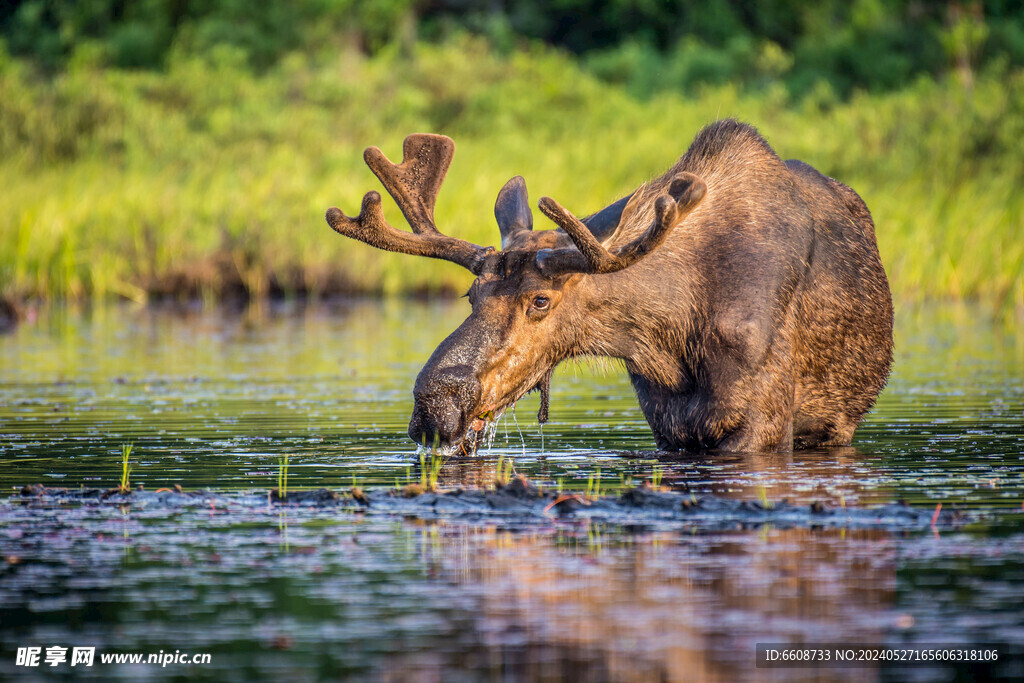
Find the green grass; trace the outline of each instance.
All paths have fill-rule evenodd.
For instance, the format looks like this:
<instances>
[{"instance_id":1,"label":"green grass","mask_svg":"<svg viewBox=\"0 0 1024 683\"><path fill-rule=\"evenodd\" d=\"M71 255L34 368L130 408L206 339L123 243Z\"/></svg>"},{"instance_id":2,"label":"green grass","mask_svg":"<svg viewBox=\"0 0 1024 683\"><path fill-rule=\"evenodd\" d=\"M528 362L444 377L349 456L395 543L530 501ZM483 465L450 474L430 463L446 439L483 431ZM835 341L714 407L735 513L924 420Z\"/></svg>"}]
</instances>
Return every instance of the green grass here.
<instances>
[{"instance_id":1,"label":"green grass","mask_svg":"<svg viewBox=\"0 0 1024 683\"><path fill-rule=\"evenodd\" d=\"M434 449L428 462L424 453L420 453L420 485L424 491L434 491L438 490L439 475L446 459Z\"/></svg>"},{"instance_id":2,"label":"green grass","mask_svg":"<svg viewBox=\"0 0 1024 683\"><path fill-rule=\"evenodd\" d=\"M601 472L600 468L597 468L594 474L588 477L588 481L585 496L587 499L599 498L601 494Z\"/></svg>"},{"instance_id":3,"label":"green grass","mask_svg":"<svg viewBox=\"0 0 1024 683\"><path fill-rule=\"evenodd\" d=\"M779 84L752 91L728 85L708 88L691 98L671 92L641 100L590 75L564 54L540 48L499 56L481 41L466 39L437 46L421 45L412 60L385 52L372 59L346 52L325 63L298 54L258 77L231 51L218 51L213 59L174 57L163 73L98 68L81 59L51 82L40 78L23 63L0 53L0 256L0 297L14 300L113 297L142 301L158 296L197 296L212 301L230 292L323 294L351 290L388 293L465 289L472 276L448 263L381 252L332 233L322 215L333 204L355 214L363 193L381 186L362 163L362 148L373 144L399 159L403 136L412 132L442 132L456 139L457 153L436 207L437 222L443 232L487 246L499 242L491 211L498 188L513 174L525 175L533 201L548 193L579 214L599 208L670 166L705 123L731 115L755 124L783 158L800 158L857 189L874 213L880 249L897 297L983 298L1024 311L1024 192L1024 71L982 72L969 92L955 80L922 80L902 91L837 100L825 87L795 102ZM392 225L406 226L389 199L384 210ZM536 211L538 226L551 227Z\"/></svg>"},{"instance_id":4,"label":"green grass","mask_svg":"<svg viewBox=\"0 0 1024 683\"><path fill-rule=\"evenodd\" d=\"M122 444L122 472L119 484L119 490L122 492L126 492L130 491L130 476L131 468L129 460L132 450L133 444Z\"/></svg>"},{"instance_id":5,"label":"green grass","mask_svg":"<svg viewBox=\"0 0 1024 683\"><path fill-rule=\"evenodd\" d=\"M288 492L288 463L289 457L286 453L279 457L278 486L278 498L283 500L287 498Z\"/></svg>"},{"instance_id":6,"label":"green grass","mask_svg":"<svg viewBox=\"0 0 1024 683\"><path fill-rule=\"evenodd\" d=\"M496 466L495 475L495 483L499 486L504 486L508 485L515 473L515 467L514 460L510 458L506 460L504 455L500 455Z\"/></svg>"}]
</instances>

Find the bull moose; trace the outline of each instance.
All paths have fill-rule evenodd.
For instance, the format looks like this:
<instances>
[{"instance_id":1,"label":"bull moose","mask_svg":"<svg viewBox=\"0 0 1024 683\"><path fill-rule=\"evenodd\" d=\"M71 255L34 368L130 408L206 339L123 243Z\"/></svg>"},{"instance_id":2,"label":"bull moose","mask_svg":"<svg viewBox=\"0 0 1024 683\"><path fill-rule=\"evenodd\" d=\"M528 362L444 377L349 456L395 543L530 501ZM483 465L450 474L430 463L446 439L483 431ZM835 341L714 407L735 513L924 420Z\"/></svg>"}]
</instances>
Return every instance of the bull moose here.
<instances>
[{"instance_id":1,"label":"bull moose","mask_svg":"<svg viewBox=\"0 0 1024 683\"><path fill-rule=\"evenodd\" d=\"M704 127L672 169L583 220L546 196L538 207L559 229L535 231L524 178L515 176L499 191L494 211L501 235L500 251L440 234L433 219L436 196L454 154L454 141L442 135L411 135L404 140L402 164L394 165L375 146L365 150L364 160L395 200L414 232L399 231L385 222L379 192L368 192L355 219L332 207L325 216L334 231L381 249L447 260L467 268L477 277L467 293L473 312L434 352L416 380L409 434L414 441L438 444L448 452L474 450L487 423L532 390L541 391L540 422L546 421L551 374L564 358L604 356L623 360L643 411L661 450L788 451L796 448L849 445L855 429L885 385L892 360L893 309L887 278L879 256L872 218L864 202L852 189L797 160L782 161L755 128L729 118Z\"/></svg>"}]
</instances>

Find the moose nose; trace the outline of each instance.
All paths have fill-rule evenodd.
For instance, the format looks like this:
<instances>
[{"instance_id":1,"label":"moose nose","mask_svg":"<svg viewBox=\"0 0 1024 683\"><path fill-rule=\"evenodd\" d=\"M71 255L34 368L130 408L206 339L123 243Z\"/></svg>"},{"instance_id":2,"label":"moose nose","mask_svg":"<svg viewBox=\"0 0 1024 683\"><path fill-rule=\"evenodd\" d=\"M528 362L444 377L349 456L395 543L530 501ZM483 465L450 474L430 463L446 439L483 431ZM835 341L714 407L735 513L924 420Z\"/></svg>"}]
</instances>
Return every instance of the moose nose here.
<instances>
[{"instance_id":1,"label":"moose nose","mask_svg":"<svg viewBox=\"0 0 1024 683\"><path fill-rule=\"evenodd\" d=\"M477 403L480 395L480 386L471 367L466 366L450 366L442 369L424 368L417 379L414 391L414 409L409 425L408 434L415 442L429 446L436 442L446 446L459 443L465 435L468 427L468 414Z\"/></svg>"}]
</instances>

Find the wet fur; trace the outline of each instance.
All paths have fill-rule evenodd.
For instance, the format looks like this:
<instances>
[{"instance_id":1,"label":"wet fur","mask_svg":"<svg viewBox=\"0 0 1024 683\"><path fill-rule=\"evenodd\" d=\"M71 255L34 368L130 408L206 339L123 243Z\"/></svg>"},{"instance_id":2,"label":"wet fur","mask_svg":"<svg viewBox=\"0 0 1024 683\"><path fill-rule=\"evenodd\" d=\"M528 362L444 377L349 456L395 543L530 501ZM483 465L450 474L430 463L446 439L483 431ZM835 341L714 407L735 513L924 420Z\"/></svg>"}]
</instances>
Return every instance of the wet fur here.
<instances>
[{"instance_id":1,"label":"wet fur","mask_svg":"<svg viewBox=\"0 0 1024 683\"><path fill-rule=\"evenodd\" d=\"M675 166L645 189L653 199L680 170L700 175L708 185L707 199L676 229L662 248L624 272L592 278L595 291L615 302L629 291L629 307L613 306L596 312L605 335L612 335L623 313L638 341L634 358L626 358L627 369L660 449L787 450L802 447L848 445L857 426L885 384L892 359L892 305L886 275L880 262L871 215L856 192L799 161L782 162L761 136L750 126L728 119L705 128ZM622 228L615 241L628 240L646 224L642 219Z\"/></svg>"},{"instance_id":2,"label":"wet fur","mask_svg":"<svg viewBox=\"0 0 1024 683\"><path fill-rule=\"evenodd\" d=\"M761 451L850 444L854 430L884 387L892 359L892 305L886 276L881 264L870 214L856 192L799 161L783 162L753 127L727 119L705 127L670 171L640 188L616 229L607 231L607 211L602 212L601 237L609 248L628 243L650 226L656 199L666 193L673 178L686 171L700 177L707 185L706 196L655 251L619 272L546 279L536 262L537 250L575 248L562 230L502 229L503 252L491 254L471 292L474 313L438 348L416 382L417 403L409 435L448 421L445 434L457 434L489 400L508 406L532 388L565 358L604 356L623 360L659 449ZM538 291L557 298L548 317L532 322L521 311ZM507 194L499 203L498 220L513 226L526 220Z\"/></svg>"}]
</instances>

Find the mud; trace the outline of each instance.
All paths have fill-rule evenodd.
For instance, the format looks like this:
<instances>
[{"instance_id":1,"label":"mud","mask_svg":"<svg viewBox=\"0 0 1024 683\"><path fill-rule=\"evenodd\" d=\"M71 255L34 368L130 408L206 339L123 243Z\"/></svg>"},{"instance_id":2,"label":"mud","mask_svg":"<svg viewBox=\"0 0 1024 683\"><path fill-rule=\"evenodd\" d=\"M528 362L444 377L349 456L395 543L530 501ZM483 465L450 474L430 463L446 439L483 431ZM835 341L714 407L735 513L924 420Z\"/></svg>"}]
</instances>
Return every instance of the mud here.
<instances>
[{"instance_id":1,"label":"mud","mask_svg":"<svg viewBox=\"0 0 1024 683\"><path fill-rule=\"evenodd\" d=\"M963 510L954 505L939 505L931 509L900 503L866 507L832 506L816 501L806 505L791 504L787 501L754 501L693 494L646 486L626 488L611 495L589 497L579 493L561 493L540 488L521 475L504 484L497 482L493 488L458 488L450 490L425 491L417 484L400 489L350 490L341 493L324 488L281 493L277 488L269 491L221 492L207 490L185 491L179 486L160 488L155 491L88 488L73 489L35 485L26 486L10 501L26 505L82 504L143 507L147 509L200 507L239 511L269 506L332 508L369 515L428 520L491 520L525 524L541 524L554 519L574 518L587 519L617 526L648 528L697 527L710 530L758 527L766 524L778 528L843 528L897 530L955 529L973 522L992 521L996 513ZM1009 515L1020 516L1020 511L1009 511Z\"/></svg>"}]
</instances>

